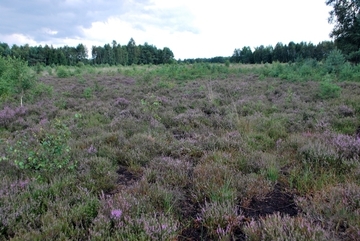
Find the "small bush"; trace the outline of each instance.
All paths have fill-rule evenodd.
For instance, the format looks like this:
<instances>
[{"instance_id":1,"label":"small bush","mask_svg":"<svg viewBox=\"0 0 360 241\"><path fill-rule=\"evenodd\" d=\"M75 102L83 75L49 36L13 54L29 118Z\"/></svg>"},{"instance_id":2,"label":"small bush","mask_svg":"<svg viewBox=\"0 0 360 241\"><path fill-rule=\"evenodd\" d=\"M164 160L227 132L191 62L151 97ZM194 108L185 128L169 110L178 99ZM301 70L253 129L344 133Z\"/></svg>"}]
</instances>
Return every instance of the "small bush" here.
<instances>
[{"instance_id":1,"label":"small bush","mask_svg":"<svg viewBox=\"0 0 360 241\"><path fill-rule=\"evenodd\" d=\"M345 58L341 51L337 49L331 51L325 61L325 67L328 73L333 73L337 75L339 74L342 68L345 63Z\"/></svg>"},{"instance_id":2,"label":"small bush","mask_svg":"<svg viewBox=\"0 0 360 241\"><path fill-rule=\"evenodd\" d=\"M71 161L70 151L71 149L68 143L70 136L70 132L66 125L56 119L53 123L48 123L29 133L27 132L11 146L9 148L8 159L14 161L15 165L22 169L33 170L56 171L65 168L69 168L73 169L74 167Z\"/></svg>"},{"instance_id":3,"label":"small bush","mask_svg":"<svg viewBox=\"0 0 360 241\"><path fill-rule=\"evenodd\" d=\"M240 227L241 222L243 218L237 206L236 207L232 201L228 201L222 202L205 203L201 210L201 214L197 217L197 221L201 223L205 227L206 227L211 236L218 239L216 240L233 240L231 238L233 234L235 229Z\"/></svg>"},{"instance_id":4,"label":"small bush","mask_svg":"<svg viewBox=\"0 0 360 241\"><path fill-rule=\"evenodd\" d=\"M61 78L66 78L70 76L70 74L68 70L63 66L59 66L61 67L58 67L56 72L58 77Z\"/></svg>"},{"instance_id":5,"label":"small bush","mask_svg":"<svg viewBox=\"0 0 360 241\"><path fill-rule=\"evenodd\" d=\"M337 85L328 80L327 80L320 82L319 91L319 97L322 99L326 99L337 98L339 97L341 92L341 88Z\"/></svg>"},{"instance_id":6,"label":"small bush","mask_svg":"<svg viewBox=\"0 0 360 241\"><path fill-rule=\"evenodd\" d=\"M334 240L320 225L312 222L308 220L303 217L298 217L292 218L288 216L283 217L279 214L276 214L267 216L259 221L252 221L244 226L244 231L249 241L272 240L285 240L300 241L304 240L315 241L325 241Z\"/></svg>"},{"instance_id":7,"label":"small bush","mask_svg":"<svg viewBox=\"0 0 360 241\"><path fill-rule=\"evenodd\" d=\"M324 188L318 192L314 193L311 198L298 198L297 205L306 212L307 216L313 220L321 220L322 226L327 228L330 232L335 231L340 232L343 240L359 240L360 234L360 229L359 225L360 221L360 186L352 182L351 181L350 183L338 184L337 185Z\"/></svg>"},{"instance_id":8,"label":"small bush","mask_svg":"<svg viewBox=\"0 0 360 241\"><path fill-rule=\"evenodd\" d=\"M83 92L83 96L87 99L91 98L93 94L93 92L92 88L88 87L86 87Z\"/></svg>"},{"instance_id":9,"label":"small bush","mask_svg":"<svg viewBox=\"0 0 360 241\"><path fill-rule=\"evenodd\" d=\"M20 96L22 106L22 99L27 91L35 87L37 83L36 84L35 78L30 72L30 68L28 67L26 62L19 59L7 57L8 58L0 57L0 97L6 97L16 95Z\"/></svg>"}]
</instances>

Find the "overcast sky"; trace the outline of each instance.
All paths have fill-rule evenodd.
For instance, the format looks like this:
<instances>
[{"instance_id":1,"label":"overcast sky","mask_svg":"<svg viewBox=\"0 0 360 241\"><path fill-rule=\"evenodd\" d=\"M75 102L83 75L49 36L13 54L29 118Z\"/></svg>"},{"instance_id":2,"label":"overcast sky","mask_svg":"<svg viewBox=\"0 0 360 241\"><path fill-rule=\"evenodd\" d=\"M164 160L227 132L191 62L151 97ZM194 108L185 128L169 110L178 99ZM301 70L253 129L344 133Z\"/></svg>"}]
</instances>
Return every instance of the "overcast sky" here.
<instances>
[{"instance_id":1,"label":"overcast sky","mask_svg":"<svg viewBox=\"0 0 360 241\"><path fill-rule=\"evenodd\" d=\"M278 41L287 44L291 41L298 42L304 41L316 44L324 40L331 40L329 36L332 26L327 22L328 12L332 9L325 5L325 0L193 0L26 0L0 0L0 42L21 45L28 44L32 46L49 44L58 47L66 45L73 46L82 43L86 45L91 54L91 45L102 46L115 40L122 45L126 45L132 36L137 44L149 43L159 48L168 47L173 51L176 59L223 56L231 56L235 48L264 46L270 45L274 46Z\"/></svg>"}]
</instances>

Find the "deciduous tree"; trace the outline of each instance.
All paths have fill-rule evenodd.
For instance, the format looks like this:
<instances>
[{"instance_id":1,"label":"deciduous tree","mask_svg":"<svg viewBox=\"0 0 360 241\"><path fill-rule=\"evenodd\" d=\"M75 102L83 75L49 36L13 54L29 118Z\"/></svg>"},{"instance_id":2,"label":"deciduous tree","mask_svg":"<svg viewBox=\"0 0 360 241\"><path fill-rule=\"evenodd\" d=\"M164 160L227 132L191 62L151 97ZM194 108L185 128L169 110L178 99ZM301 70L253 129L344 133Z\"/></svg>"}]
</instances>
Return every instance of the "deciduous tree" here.
<instances>
[{"instance_id":1,"label":"deciduous tree","mask_svg":"<svg viewBox=\"0 0 360 241\"><path fill-rule=\"evenodd\" d=\"M326 3L328 6L332 6L334 8L330 12L329 22L335 24L334 28L330 34L331 37L334 37L336 46L345 54L351 57L353 62L360 62L360 55L350 53L354 53L359 52L360 48L360 0L327 0Z\"/></svg>"}]
</instances>

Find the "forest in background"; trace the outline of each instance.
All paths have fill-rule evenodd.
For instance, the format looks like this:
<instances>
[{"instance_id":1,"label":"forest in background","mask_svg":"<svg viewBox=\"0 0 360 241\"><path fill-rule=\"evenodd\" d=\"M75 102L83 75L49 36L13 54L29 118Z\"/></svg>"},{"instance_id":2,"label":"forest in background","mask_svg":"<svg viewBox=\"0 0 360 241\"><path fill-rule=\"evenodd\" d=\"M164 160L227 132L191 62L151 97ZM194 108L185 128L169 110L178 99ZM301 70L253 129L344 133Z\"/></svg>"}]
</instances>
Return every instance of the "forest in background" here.
<instances>
[{"instance_id":1,"label":"forest in background","mask_svg":"<svg viewBox=\"0 0 360 241\"><path fill-rule=\"evenodd\" d=\"M85 45L81 43L74 47L67 46L55 48L55 47L46 45L44 46L29 46L28 44L21 46L14 45L11 47L6 43L0 43L0 56L9 56L22 59L28 62L29 66L34 66L38 64L47 66L56 65L64 65L73 66L81 62L85 64L97 64L120 65L145 64L167 64L173 62L174 56L173 52L167 47L160 49L153 45L146 43L143 45L137 45L132 37L126 45L120 45L114 39L111 44L106 44L103 46L93 46L90 53Z\"/></svg>"},{"instance_id":2,"label":"forest in background","mask_svg":"<svg viewBox=\"0 0 360 241\"><path fill-rule=\"evenodd\" d=\"M9 56L22 59L28 62L29 66L34 66L38 64L47 66L56 65L64 65L73 66L79 63L99 65L102 64L114 65L151 64L164 64L175 63L173 51L167 47L160 49L153 45L146 43L143 45L136 45L135 41L131 38L127 45L121 45L114 40L109 44L102 46L93 46L90 53L85 45L81 43L74 47L65 46L56 48L52 46L29 46L28 44L21 46L14 45L11 47L6 43L0 43L0 56L4 57ZM246 46L241 49L235 49L231 57L226 57L220 56L209 58L201 58L178 60L178 62L193 63L224 63L227 61L234 63L252 64L257 63L271 63L276 61L282 63L294 62L301 59L314 59L318 61L324 60L332 50L336 48L334 42L330 41L324 41L317 44L309 43L305 42L295 43L291 41L289 44L277 43L275 47L270 45L266 47L262 45L254 48L254 51L250 46Z\"/></svg>"}]
</instances>

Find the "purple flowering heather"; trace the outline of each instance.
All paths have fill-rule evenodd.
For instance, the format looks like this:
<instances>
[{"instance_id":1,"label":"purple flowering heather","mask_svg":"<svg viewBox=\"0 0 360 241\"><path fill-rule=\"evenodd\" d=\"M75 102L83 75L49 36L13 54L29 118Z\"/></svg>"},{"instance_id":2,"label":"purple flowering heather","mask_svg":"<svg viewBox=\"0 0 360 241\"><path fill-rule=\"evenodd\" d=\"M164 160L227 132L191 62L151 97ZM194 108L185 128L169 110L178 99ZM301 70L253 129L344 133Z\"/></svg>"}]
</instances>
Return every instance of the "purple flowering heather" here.
<instances>
[{"instance_id":1,"label":"purple flowering heather","mask_svg":"<svg viewBox=\"0 0 360 241\"><path fill-rule=\"evenodd\" d=\"M16 120L17 117L23 116L27 113L27 109L23 107L18 107L15 109L11 109L11 108L7 106L2 110L0 110L0 124L5 126L9 124L13 121Z\"/></svg>"},{"instance_id":2,"label":"purple flowering heather","mask_svg":"<svg viewBox=\"0 0 360 241\"><path fill-rule=\"evenodd\" d=\"M335 136L334 135L333 141L332 139L334 145L339 153L343 158L349 159L353 159L358 160L360 157L360 139L347 135L339 134Z\"/></svg>"},{"instance_id":3,"label":"purple flowering heather","mask_svg":"<svg viewBox=\"0 0 360 241\"><path fill-rule=\"evenodd\" d=\"M87 150L88 153L91 154L96 154L97 152L96 146L95 148L92 144Z\"/></svg>"},{"instance_id":4,"label":"purple flowering heather","mask_svg":"<svg viewBox=\"0 0 360 241\"><path fill-rule=\"evenodd\" d=\"M119 219L121 217L122 213L122 211L118 209L114 209L116 210L112 210L111 213L111 217L115 219Z\"/></svg>"}]
</instances>

